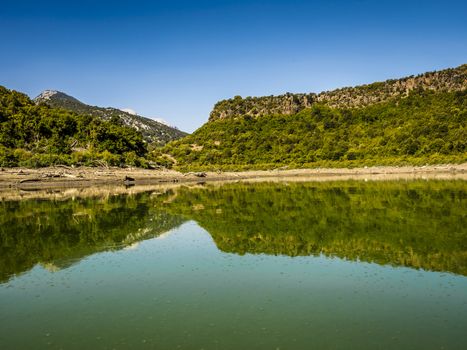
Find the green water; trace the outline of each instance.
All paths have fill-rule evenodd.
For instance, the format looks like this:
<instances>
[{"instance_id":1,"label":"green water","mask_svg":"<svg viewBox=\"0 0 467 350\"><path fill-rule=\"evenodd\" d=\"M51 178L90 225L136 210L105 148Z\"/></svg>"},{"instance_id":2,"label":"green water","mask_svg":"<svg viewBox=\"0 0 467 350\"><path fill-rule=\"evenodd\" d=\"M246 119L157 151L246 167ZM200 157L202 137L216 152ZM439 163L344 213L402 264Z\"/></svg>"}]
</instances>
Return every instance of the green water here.
<instances>
[{"instance_id":1,"label":"green water","mask_svg":"<svg viewBox=\"0 0 467 350\"><path fill-rule=\"evenodd\" d=\"M130 349L137 348L162 349L467 349L467 184L463 181L361 182L350 181L321 183L239 184L172 189L164 191L86 199L5 201L0 204L0 349Z\"/></svg>"}]
</instances>

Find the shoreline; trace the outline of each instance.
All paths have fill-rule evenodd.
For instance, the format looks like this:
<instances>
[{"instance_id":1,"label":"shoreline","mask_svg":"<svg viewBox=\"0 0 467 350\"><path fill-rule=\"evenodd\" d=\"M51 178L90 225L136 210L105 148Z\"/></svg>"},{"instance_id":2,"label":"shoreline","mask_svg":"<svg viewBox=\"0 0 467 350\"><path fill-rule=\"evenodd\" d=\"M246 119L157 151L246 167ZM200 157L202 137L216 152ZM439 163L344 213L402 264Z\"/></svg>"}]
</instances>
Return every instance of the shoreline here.
<instances>
[{"instance_id":1,"label":"shoreline","mask_svg":"<svg viewBox=\"0 0 467 350\"><path fill-rule=\"evenodd\" d=\"M369 180L421 179L425 178L438 179L456 179L467 180L467 163L457 164L429 165L425 166L386 166L355 168L336 168L292 169L257 170L234 172L198 172L183 173L173 170L152 170L136 168L73 167L59 166L33 169L23 168L2 168L0 172L0 191L16 189L22 190L33 189L81 188L108 185L125 185L130 186L139 185L184 184L233 181L328 181L356 179Z\"/></svg>"}]
</instances>

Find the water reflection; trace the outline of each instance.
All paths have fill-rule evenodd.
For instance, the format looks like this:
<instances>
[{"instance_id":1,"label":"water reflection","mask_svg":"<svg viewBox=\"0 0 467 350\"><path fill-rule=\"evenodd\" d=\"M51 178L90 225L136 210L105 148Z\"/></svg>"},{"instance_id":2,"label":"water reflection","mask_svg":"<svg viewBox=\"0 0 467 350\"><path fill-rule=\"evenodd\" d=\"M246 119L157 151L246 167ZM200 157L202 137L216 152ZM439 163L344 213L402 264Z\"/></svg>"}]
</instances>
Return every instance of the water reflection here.
<instances>
[{"instance_id":1,"label":"water reflection","mask_svg":"<svg viewBox=\"0 0 467 350\"><path fill-rule=\"evenodd\" d=\"M467 275L467 195L465 182L422 181L410 182L351 182L315 183L228 185L221 188L181 189L175 200L168 204L172 213L182 214L188 219L194 219L211 234L220 250L239 254L254 253L295 256L302 255L325 255L348 259L450 272Z\"/></svg>"},{"instance_id":2,"label":"water reflection","mask_svg":"<svg viewBox=\"0 0 467 350\"><path fill-rule=\"evenodd\" d=\"M173 188L161 193L148 193L62 200L43 200L3 201L0 207L0 281L5 282L13 275L23 273L39 263L51 270L64 268L88 255L106 250L120 249L171 230L187 220L194 220L211 234L218 248L224 252L297 256L322 254L347 259L402 266L467 275L467 241L466 186L464 181L359 182L348 181L327 183L279 183L235 184Z\"/></svg>"},{"instance_id":3,"label":"water reflection","mask_svg":"<svg viewBox=\"0 0 467 350\"><path fill-rule=\"evenodd\" d=\"M181 224L183 220L180 216L169 214L154 207L154 199L149 192L130 196L122 195L99 198L83 198L63 200L41 200L7 201L2 202L0 208L0 281L4 282L14 275L27 271L39 263L48 269L54 271L68 266L91 254L103 251L121 249L141 240L157 236Z\"/></svg>"}]
</instances>

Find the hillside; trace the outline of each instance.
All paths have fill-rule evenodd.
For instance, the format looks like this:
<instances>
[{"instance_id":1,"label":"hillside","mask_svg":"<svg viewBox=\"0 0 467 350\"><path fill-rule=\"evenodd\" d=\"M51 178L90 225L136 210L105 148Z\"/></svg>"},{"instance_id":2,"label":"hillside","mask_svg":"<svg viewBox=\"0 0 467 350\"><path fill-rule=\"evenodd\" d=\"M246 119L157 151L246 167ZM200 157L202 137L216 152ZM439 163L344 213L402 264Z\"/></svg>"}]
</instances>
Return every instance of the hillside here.
<instances>
[{"instance_id":1,"label":"hillside","mask_svg":"<svg viewBox=\"0 0 467 350\"><path fill-rule=\"evenodd\" d=\"M126 126L116 119L106 120L90 115L80 115L68 110L53 108L45 104L36 104L24 94L0 86L0 167L22 166L31 167L39 167L57 164L74 165L119 165L148 166L149 154L141 133L134 129Z\"/></svg>"},{"instance_id":2,"label":"hillside","mask_svg":"<svg viewBox=\"0 0 467 350\"><path fill-rule=\"evenodd\" d=\"M458 68L396 80L352 88L347 88L315 95L308 94L242 99L238 97L231 100L218 103L211 114L210 121L186 138L168 144L163 151L174 157L180 169L226 169L273 168L283 166L297 167L330 166L335 167L346 166L416 164L430 164L467 161L467 64Z\"/></svg>"},{"instance_id":3,"label":"hillside","mask_svg":"<svg viewBox=\"0 0 467 350\"><path fill-rule=\"evenodd\" d=\"M408 96L410 92L421 90L441 91L445 92L466 90L467 86L467 64L454 68L421 74L417 76L411 76L399 79L395 79L354 87L348 87L319 93L297 94L288 93L280 96L249 97L243 98L239 96L218 102L210 114L209 121L242 116L250 116L254 117L279 114L288 115L296 113L317 103L322 103L335 108L357 108Z\"/></svg>"},{"instance_id":4,"label":"hillside","mask_svg":"<svg viewBox=\"0 0 467 350\"><path fill-rule=\"evenodd\" d=\"M170 141L178 139L187 135L186 133L181 131L176 128L161 123L152 119L133 114L111 107L106 108L88 105L83 103L75 98L59 91L46 90L34 99L37 104L44 103L52 107L65 109L80 114L88 114L102 119L108 121L115 117L119 118L124 125L132 128L142 133L144 140L150 144L159 145L163 145Z\"/></svg>"}]
</instances>

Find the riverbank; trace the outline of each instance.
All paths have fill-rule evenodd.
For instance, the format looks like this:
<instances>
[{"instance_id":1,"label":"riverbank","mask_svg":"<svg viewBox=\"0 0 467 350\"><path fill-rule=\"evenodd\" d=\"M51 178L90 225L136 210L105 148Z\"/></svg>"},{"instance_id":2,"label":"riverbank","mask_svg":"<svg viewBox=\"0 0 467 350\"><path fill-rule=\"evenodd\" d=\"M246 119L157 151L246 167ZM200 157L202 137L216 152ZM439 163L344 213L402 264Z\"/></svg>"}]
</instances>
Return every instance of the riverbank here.
<instances>
[{"instance_id":1,"label":"riverbank","mask_svg":"<svg viewBox=\"0 0 467 350\"><path fill-rule=\"evenodd\" d=\"M80 167L76 168L61 166L33 169L21 168L8 168L0 170L0 190L16 189L75 188L108 185L151 185L175 183L190 183L244 180L253 181L272 181L276 180L299 181L321 181L355 179L364 179L379 180L429 178L450 179L462 179L467 180L467 163L459 164L434 165L417 167L413 166L390 166L355 168L283 169L234 172L219 172L183 173L172 170L155 170L131 168Z\"/></svg>"}]
</instances>

